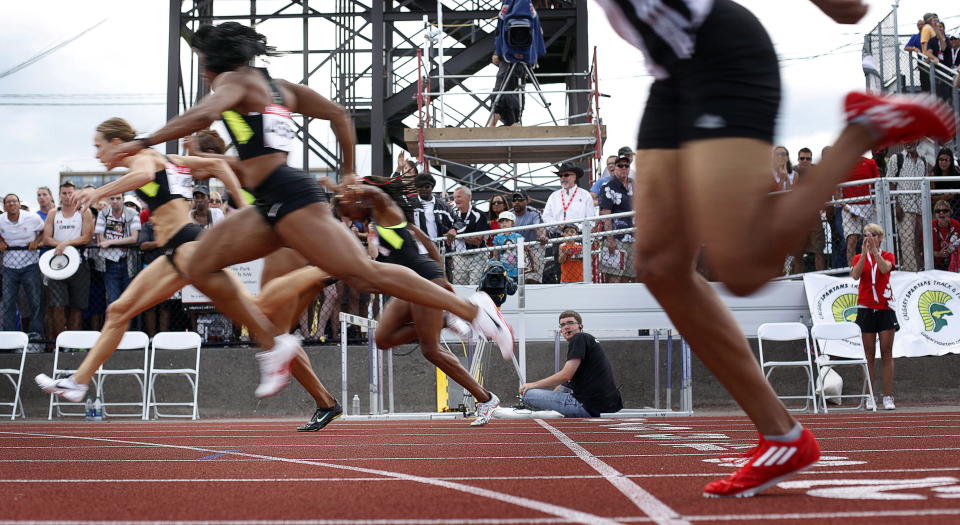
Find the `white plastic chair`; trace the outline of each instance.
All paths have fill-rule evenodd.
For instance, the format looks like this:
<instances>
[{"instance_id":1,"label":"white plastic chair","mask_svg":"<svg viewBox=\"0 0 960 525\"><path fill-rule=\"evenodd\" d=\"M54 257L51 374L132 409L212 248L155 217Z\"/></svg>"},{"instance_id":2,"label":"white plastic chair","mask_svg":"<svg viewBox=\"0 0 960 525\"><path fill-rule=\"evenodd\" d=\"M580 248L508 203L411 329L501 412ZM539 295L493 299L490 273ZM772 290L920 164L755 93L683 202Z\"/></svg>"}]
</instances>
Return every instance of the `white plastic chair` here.
<instances>
[{"instance_id":1,"label":"white plastic chair","mask_svg":"<svg viewBox=\"0 0 960 525\"><path fill-rule=\"evenodd\" d=\"M150 360L148 415L149 417L149 409L153 407L154 417L189 417L196 421L199 417L198 410L198 392L201 336L195 332L162 332L155 335L152 341L152 348ZM155 382L158 375L180 375L185 377L192 387L192 402L158 402L156 397ZM156 363L157 350L191 350L192 348L195 352L194 368L157 368ZM160 406L187 406L192 408L191 414L165 414L160 411Z\"/></svg>"},{"instance_id":2,"label":"white plastic chair","mask_svg":"<svg viewBox=\"0 0 960 525\"><path fill-rule=\"evenodd\" d=\"M100 331L64 331L57 336L55 344L52 378L67 377L75 373L77 369L60 369L60 363L61 349L66 348L82 350L89 350L93 347L100 335ZM48 418L52 420L55 406L58 416L85 416L84 411L76 412L64 412L60 407L67 406L84 406L84 403L76 403L64 401L55 395L51 393ZM97 382L96 377L93 382Z\"/></svg>"},{"instance_id":3,"label":"white plastic chair","mask_svg":"<svg viewBox=\"0 0 960 525\"><path fill-rule=\"evenodd\" d=\"M13 420L19 415L25 418L25 413L20 396L20 392L27 348L29 343L29 338L26 333L13 331L0 331L0 349L5 350L20 350L21 354L19 369L15 368L0 368L0 374L6 377L11 383L15 389L13 402L0 402L0 406L11 406L10 418Z\"/></svg>"},{"instance_id":4,"label":"white plastic chair","mask_svg":"<svg viewBox=\"0 0 960 525\"><path fill-rule=\"evenodd\" d=\"M809 333L806 325L798 322L786 322L782 323L764 323L758 329L758 342L760 365L768 381L775 368L786 368L790 367L803 369L807 376L807 393L803 395L777 395L781 399L801 399L806 400L802 409L788 409L792 411L807 411L812 404L814 414L818 413L817 407L818 403L815 392L815 383L812 360L813 358L809 341ZM805 351L803 360L777 361L765 361L763 340L772 341L803 341Z\"/></svg>"},{"instance_id":5,"label":"white plastic chair","mask_svg":"<svg viewBox=\"0 0 960 525\"><path fill-rule=\"evenodd\" d=\"M857 359L836 359L824 353L824 343L830 341L853 340L857 342L861 342L861 330L857 324L850 322L843 322L839 323L831 323L815 324L812 329L817 367L829 366L835 368L839 366L853 366L861 368L864 378L861 394L831 395L831 398L859 398L859 404L853 407L835 408L833 410L859 410L865 407L865 403L868 398L873 399L873 391L867 362L865 358ZM824 413L828 413L825 393L822 384L823 376L818 376L817 390L820 394Z\"/></svg>"},{"instance_id":6,"label":"white plastic chair","mask_svg":"<svg viewBox=\"0 0 960 525\"><path fill-rule=\"evenodd\" d=\"M120 351L127 350L138 350L142 349L143 353L142 367L119 369L107 368L108 361L97 371L97 395L101 398L105 417L140 417L145 420L147 419L147 386L148 378L147 369L150 338L146 333L139 331L127 331L123 336L116 350ZM141 395L139 402L128 401L124 402L108 401L103 392L103 388L106 378L112 376L122 376L125 375L133 376L140 385ZM128 412L118 413L109 412L108 407L131 406L140 407L139 413L132 413Z\"/></svg>"}]
</instances>

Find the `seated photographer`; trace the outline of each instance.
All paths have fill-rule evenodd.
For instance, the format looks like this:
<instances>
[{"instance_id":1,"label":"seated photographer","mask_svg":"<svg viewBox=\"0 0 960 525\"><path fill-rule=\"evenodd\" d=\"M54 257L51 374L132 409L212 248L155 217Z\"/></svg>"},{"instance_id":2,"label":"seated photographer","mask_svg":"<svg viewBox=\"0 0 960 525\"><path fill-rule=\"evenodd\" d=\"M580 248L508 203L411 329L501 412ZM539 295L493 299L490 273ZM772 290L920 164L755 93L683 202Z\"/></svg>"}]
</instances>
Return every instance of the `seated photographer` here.
<instances>
[{"instance_id":1,"label":"seated photographer","mask_svg":"<svg viewBox=\"0 0 960 525\"><path fill-rule=\"evenodd\" d=\"M535 382L522 384L519 390L524 404L535 409L557 411L565 417L597 417L604 413L617 412L623 408L622 400L614 379L612 368L603 350L594 337L582 331L582 320L579 312L568 310L561 313L559 317L561 333L568 342L567 359L560 371L548 377ZM548 387L557 387L547 391Z\"/></svg>"}]
</instances>

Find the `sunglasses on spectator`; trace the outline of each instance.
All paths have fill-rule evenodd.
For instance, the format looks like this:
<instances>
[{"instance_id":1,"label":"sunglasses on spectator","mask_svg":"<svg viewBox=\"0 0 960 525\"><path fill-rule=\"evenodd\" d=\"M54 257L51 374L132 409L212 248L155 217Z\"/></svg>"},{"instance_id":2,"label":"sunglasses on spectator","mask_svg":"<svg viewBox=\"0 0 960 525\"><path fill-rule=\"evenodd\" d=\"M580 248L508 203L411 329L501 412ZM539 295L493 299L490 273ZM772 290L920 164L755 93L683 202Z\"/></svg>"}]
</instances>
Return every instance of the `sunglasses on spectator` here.
<instances>
[{"instance_id":1,"label":"sunglasses on spectator","mask_svg":"<svg viewBox=\"0 0 960 525\"><path fill-rule=\"evenodd\" d=\"M937 160L941 162L949 162L951 159L948 157L941 157L937 159Z\"/></svg>"},{"instance_id":2,"label":"sunglasses on spectator","mask_svg":"<svg viewBox=\"0 0 960 525\"><path fill-rule=\"evenodd\" d=\"M801 156L797 158L801 161L802 161L806 160L811 161L813 157Z\"/></svg>"},{"instance_id":3,"label":"sunglasses on spectator","mask_svg":"<svg viewBox=\"0 0 960 525\"><path fill-rule=\"evenodd\" d=\"M574 176L577 174L570 172L562 172L564 173L559 173L558 176L561 177Z\"/></svg>"},{"instance_id":4,"label":"sunglasses on spectator","mask_svg":"<svg viewBox=\"0 0 960 525\"><path fill-rule=\"evenodd\" d=\"M490 204L491 206L496 205L501 205L506 206L506 202L501 201L497 200L499 201L492 201Z\"/></svg>"},{"instance_id":5,"label":"sunglasses on spectator","mask_svg":"<svg viewBox=\"0 0 960 525\"><path fill-rule=\"evenodd\" d=\"M628 168L631 166L628 164L616 164L616 167L619 168Z\"/></svg>"},{"instance_id":6,"label":"sunglasses on spectator","mask_svg":"<svg viewBox=\"0 0 960 525\"><path fill-rule=\"evenodd\" d=\"M951 213L951 210L947 209L942 209L942 208L940 209L934 209L935 213Z\"/></svg>"}]
</instances>

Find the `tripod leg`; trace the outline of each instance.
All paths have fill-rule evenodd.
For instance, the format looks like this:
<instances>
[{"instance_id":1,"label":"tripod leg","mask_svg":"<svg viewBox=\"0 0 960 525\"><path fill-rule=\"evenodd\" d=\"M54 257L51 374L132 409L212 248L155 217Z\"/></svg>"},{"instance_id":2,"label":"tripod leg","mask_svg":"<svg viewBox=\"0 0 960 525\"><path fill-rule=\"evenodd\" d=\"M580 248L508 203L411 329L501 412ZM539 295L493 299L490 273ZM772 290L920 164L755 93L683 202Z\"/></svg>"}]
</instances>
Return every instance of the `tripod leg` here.
<instances>
[{"instance_id":1,"label":"tripod leg","mask_svg":"<svg viewBox=\"0 0 960 525\"><path fill-rule=\"evenodd\" d=\"M538 81L534 75L529 64L524 63L523 66L525 69L526 74L528 78L534 86L544 106L547 110L555 126L558 125L557 121L551 111L550 106L542 92L542 89Z\"/></svg>"},{"instance_id":2,"label":"tripod leg","mask_svg":"<svg viewBox=\"0 0 960 525\"><path fill-rule=\"evenodd\" d=\"M489 127L496 124L495 118L496 106L502 95L499 91L503 91L513 74L517 63L511 63L506 75L502 78L501 82L496 83L494 91L498 92L495 97L491 106L491 113L487 125Z\"/></svg>"}]
</instances>

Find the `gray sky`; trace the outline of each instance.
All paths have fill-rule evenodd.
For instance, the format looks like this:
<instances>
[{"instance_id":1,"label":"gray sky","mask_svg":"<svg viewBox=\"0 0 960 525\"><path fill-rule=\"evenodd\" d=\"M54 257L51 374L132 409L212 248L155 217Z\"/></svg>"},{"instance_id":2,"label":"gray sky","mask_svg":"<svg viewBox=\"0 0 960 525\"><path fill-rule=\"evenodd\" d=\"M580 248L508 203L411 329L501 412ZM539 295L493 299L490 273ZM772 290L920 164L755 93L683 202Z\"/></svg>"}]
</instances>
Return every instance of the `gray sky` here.
<instances>
[{"instance_id":1,"label":"gray sky","mask_svg":"<svg viewBox=\"0 0 960 525\"><path fill-rule=\"evenodd\" d=\"M4 32L0 33L0 73L105 19L103 24L31 65L0 79L0 105L4 112L0 127L0 193L16 193L35 210L35 188L42 185L56 186L60 170L100 170L93 156L92 137L96 124L112 116L123 116L141 132L149 132L163 125L165 108L162 104L143 105L163 100L166 78L167 1L157 0L37 0L33 2L4 2ZM837 26L806 0L741 0L766 26L782 59L784 95L777 141L786 145L794 158L798 148L809 145L816 153L840 131L841 123L840 101L847 91L864 88L859 54L863 37L890 9L890 2L870 1L871 10L859 26ZM598 46L600 89L611 97L601 99L601 114L608 128L607 154L624 145L632 145L649 83L640 53L614 35L600 7L590 2L591 45ZM915 32L914 22L926 11L939 12L950 33L958 33L960 7L955 0L905 0L900 3L900 28L903 33ZM359 152L359 167L362 174L369 165L369 153ZM317 125L310 128L322 136L330 136L328 128ZM58 105L106 101L117 105ZM329 83L313 87L329 96ZM246 7L246 2L225 1L223 5Z\"/></svg>"}]
</instances>

